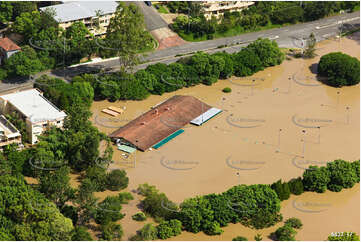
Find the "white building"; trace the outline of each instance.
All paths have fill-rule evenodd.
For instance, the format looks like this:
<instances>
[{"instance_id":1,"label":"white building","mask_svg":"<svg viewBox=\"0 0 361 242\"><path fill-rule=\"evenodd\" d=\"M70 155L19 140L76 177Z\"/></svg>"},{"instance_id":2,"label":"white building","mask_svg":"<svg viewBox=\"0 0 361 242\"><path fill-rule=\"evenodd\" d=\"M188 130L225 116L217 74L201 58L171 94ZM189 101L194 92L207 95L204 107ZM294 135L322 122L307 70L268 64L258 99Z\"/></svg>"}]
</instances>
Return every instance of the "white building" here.
<instances>
[{"instance_id":1,"label":"white building","mask_svg":"<svg viewBox=\"0 0 361 242\"><path fill-rule=\"evenodd\" d=\"M29 135L31 144L35 144L38 140L37 137L45 131L49 129L50 126L55 126L61 128L63 127L64 120L67 115L62 111L60 110L44 97L41 92L36 89L32 89L23 91L0 96L0 112L4 114L10 114L15 112L17 114L26 122L26 128Z\"/></svg>"},{"instance_id":2,"label":"white building","mask_svg":"<svg viewBox=\"0 0 361 242\"><path fill-rule=\"evenodd\" d=\"M2 115L0 115L0 150L1 150L7 145L15 143L15 144L20 145L21 145L21 135L19 131Z\"/></svg>"},{"instance_id":3,"label":"white building","mask_svg":"<svg viewBox=\"0 0 361 242\"><path fill-rule=\"evenodd\" d=\"M55 19L63 29L70 27L73 23L78 21L83 22L92 34L97 35L102 35L106 33L110 20L114 15L115 12L118 5L117 1L73 1L71 2L66 2L61 4L40 8L40 11L44 11L50 8L55 11ZM96 28L96 22L99 21L99 29Z\"/></svg>"},{"instance_id":4,"label":"white building","mask_svg":"<svg viewBox=\"0 0 361 242\"><path fill-rule=\"evenodd\" d=\"M204 11L204 15L207 19L211 19L213 15L214 16L218 18L224 14L224 12L228 12L241 11L245 9L254 4L256 3L252 1L202 1L201 4L203 8L201 9Z\"/></svg>"}]
</instances>

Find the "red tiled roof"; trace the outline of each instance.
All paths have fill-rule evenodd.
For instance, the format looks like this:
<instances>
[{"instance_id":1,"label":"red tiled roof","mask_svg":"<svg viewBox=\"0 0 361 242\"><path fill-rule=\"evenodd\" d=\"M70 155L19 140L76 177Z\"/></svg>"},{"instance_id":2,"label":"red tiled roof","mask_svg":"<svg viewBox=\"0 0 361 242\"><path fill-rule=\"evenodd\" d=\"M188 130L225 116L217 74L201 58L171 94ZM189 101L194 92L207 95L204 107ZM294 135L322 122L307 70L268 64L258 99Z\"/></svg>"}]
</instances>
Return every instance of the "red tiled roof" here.
<instances>
[{"instance_id":1,"label":"red tiled roof","mask_svg":"<svg viewBox=\"0 0 361 242\"><path fill-rule=\"evenodd\" d=\"M18 50L22 49L11 40L9 38L5 37L6 38L0 38L0 47L4 49L6 51L10 51Z\"/></svg>"},{"instance_id":2,"label":"red tiled roof","mask_svg":"<svg viewBox=\"0 0 361 242\"><path fill-rule=\"evenodd\" d=\"M167 137L190 122L192 120L199 116L211 108L212 107L191 96L186 96L176 95L147 112L141 115L116 131L109 135L112 138L122 138L133 144L140 150L144 151Z\"/></svg>"}]
</instances>

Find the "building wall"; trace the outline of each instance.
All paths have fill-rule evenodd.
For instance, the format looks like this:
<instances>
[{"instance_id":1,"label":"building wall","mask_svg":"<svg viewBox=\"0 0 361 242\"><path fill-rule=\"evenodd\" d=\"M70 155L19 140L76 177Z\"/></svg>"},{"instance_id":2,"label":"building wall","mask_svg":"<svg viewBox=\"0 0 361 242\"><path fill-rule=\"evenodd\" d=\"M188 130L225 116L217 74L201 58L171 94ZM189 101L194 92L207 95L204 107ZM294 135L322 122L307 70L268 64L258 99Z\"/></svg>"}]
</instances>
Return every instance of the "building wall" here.
<instances>
[{"instance_id":1,"label":"building wall","mask_svg":"<svg viewBox=\"0 0 361 242\"><path fill-rule=\"evenodd\" d=\"M46 120L36 121L36 120L32 122L28 118L23 115L22 115L21 111L16 109L17 108L10 104L12 103L5 101L0 98L0 113L5 114L3 115L9 114L15 111L21 115L26 124L26 130L30 138L31 145L37 143L38 139L37 137L47 130L52 126L55 126L59 128L62 128L64 123L64 118L59 119L55 120Z\"/></svg>"},{"instance_id":2,"label":"building wall","mask_svg":"<svg viewBox=\"0 0 361 242\"><path fill-rule=\"evenodd\" d=\"M12 144L18 144L18 145L22 143L21 140L21 136L16 137L7 139L8 138L3 135L0 135L0 150L7 145Z\"/></svg>"},{"instance_id":3,"label":"building wall","mask_svg":"<svg viewBox=\"0 0 361 242\"><path fill-rule=\"evenodd\" d=\"M109 25L110 21L111 18L114 17L114 14L106 14L108 15L103 15L99 17L99 30L92 26L94 21L92 20L95 18L80 19L75 21L71 21L67 22L59 23L59 26L64 29L68 28L69 27L74 23L79 21L83 23L87 27L90 32L91 33L95 35L103 35L106 33L108 25Z\"/></svg>"},{"instance_id":4,"label":"building wall","mask_svg":"<svg viewBox=\"0 0 361 242\"><path fill-rule=\"evenodd\" d=\"M239 12L245 9L254 4L254 2L250 1L205 1L202 3L203 7L204 15L207 19L211 19L213 15L217 18L223 16L224 12L230 12L239 11Z\"/></svg>"}]
</instances>

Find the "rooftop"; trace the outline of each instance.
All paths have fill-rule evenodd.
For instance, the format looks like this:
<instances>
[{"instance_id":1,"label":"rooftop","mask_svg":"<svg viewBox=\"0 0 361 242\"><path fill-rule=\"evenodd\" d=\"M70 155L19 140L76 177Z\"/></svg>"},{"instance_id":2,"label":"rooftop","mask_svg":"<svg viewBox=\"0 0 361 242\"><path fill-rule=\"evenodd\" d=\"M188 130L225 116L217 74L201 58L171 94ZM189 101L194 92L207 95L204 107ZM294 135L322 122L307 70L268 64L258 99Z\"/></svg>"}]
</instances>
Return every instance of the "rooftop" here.
<instances>
[{"instance_id":1,"label":"rooftop","mask_svg":"<svg viewBox=\"0 0 361 242\"><path fill-rule=\"evenodd\" d=\"M10 138L16 137L20 136L20 132L2 115L0 115L0 137L2 133L3 133L5 137Z\"/></svg>"},{"instance_id":2,"label":"rooftop","mask_svg":"<svg viewBox=\"0 0 361 242\"><path fill-rule=\"evenodd\" d=\"M9 102L15 107L33 123L39 122L47 120L53 120L62 118L66 117L65 112L61 111L56 107L49 101L44 97L42 95L37 89L31 89L29 90L23 91L9 94L1 96L0 97L1 98Z\"/></svg>"},{"instance_id":3,"label":"rooftop","mask_svg":"<svg viewBox=\"0 0 361 242\"><path fill-rule=\"evenodd\" d=\"M116 138L122 138L133 144L139 149L144 151L160 141L164 139L187 124L194 119L211 108L210 106L191 96L185 96L177 95L172 97L145 113L141 115L124 126L112 133L109 137Z\"/></svg>"},{"instance_id":4,"label":"rooftop","mask_svg":"<svg viewBox=\"0 0 361 242\"><path fill-rule=\"evenodd\" d=\"M101 11L101 15L111 14L115 12L118 5L117 1L73 1L67 2L61 4L40 8L41 11L51 8L55 10L56 15L54 19L60 23L93 17L95 17L98 10Z\"/></svg>"},{"instance_id":5,"label":"rooftop","mask_svg":"<svg viewBox=\"0 0 361 242\"><path fill-rule=\"evenodd\" d=\"M5 51L9 51L20 50L21 48L11 40L9 38L5 37L6 38L0 38L0 47L4 49Z\"/></svg>"}]
</instances>

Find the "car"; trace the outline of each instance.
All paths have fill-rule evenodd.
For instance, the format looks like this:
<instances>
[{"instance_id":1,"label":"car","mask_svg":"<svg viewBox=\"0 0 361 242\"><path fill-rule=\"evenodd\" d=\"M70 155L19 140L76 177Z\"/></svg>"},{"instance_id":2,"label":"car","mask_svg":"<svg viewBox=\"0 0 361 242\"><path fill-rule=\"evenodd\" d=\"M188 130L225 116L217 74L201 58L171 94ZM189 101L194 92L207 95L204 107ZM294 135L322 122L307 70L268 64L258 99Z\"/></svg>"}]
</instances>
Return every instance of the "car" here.
<instances>
[{"instance_id":1,"label":"car","mask_svg":"<svg viewBox=\"0 0 361 242\"><path fill-rule=\"evenodd\" d=\"M152 5L151 1L145 1L145 4L148 6L152 6Z\"/></svg>"}]
</instances>

